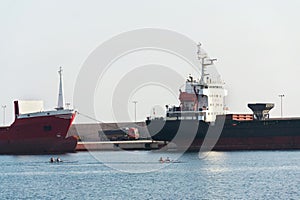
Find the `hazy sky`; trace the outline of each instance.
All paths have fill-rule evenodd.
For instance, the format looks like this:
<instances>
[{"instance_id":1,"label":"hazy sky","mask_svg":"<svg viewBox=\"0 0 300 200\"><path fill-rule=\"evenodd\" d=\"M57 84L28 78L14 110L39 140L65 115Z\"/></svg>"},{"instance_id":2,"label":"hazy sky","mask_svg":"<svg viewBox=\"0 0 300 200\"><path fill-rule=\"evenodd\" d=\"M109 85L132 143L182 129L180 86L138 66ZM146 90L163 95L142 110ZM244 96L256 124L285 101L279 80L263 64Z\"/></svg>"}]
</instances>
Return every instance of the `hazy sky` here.
<instances>
[{"instance_id":1,"label":"hazy sky","mask_svg":"<svg viewBox=\"0 0 300 200\"><path fill-rule=\"evenodd\" d=\"M118 1L46 1L30 0L24 1L0 0L0 63L1 69L0 88L1 92L0 105L7 105L6 114L6 124L13 122L13 99L40 99L44 101L45 108L54 108L57 102L58 84L58 66L64 66L64 88L66 102L73 102L73 92L77 76L84 62L93 50L103 42L118 34L135 29L144 28L158 28L172 30L187 36L195 41L200 41L210 56L218 59L216 66L226 84L229 95L227 99L227 104L232 112L250 112L246 105L249 102L272 102L276 104L270 115L280 116L280 107L279 94L285 94L284 103L284 115L293 116L300 116L300 89L300 61L299 57L300 51L300 1L296 0L279 1L273 0L264 1L258 0L246 1L236 0L176 1L172 0L158 1L142 1L138 0ZM146 91L140 91L143 98L136 96L138 103L137 120L144 120L149 113L150 108L143 104ZM104 121L113 121L108 109L102 113L98 112L97 117ZM133 104L128 104L128 111L133 121ZM3 119L1 110L0 125ZM158 92L155 99L161 97ZM155 95L149 94L149 99Z\"/></svg>"}]
</instances>

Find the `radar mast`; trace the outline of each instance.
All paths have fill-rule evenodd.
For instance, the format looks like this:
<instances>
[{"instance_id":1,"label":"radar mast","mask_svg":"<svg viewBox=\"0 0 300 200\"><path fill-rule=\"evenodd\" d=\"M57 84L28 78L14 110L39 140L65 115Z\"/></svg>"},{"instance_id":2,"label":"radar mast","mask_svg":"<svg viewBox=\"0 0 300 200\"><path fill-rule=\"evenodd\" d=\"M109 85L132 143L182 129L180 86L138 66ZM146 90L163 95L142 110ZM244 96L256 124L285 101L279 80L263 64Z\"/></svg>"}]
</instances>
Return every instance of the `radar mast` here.
<instances>
[{"instance_id":1,"label":"radar mast","mask_svg":"<svg viewBox=\"0 0 300 200\"><path fill-rule=\"evenodd\" d=\"M201 85L205 85L206 84L205 81L205 77L209 75L210 74L206 73L206 66L213 65L214 63L214 61L218 60L216 59L209 59L206 54L207 53L202 53L201 47L201 43L199 42L197 46L198 50L197 51L198 60L200 61L201 65L201 74L200 83ZM205 63L205 61L210 61L207 63Z\"/></svg>"}]
</instances>

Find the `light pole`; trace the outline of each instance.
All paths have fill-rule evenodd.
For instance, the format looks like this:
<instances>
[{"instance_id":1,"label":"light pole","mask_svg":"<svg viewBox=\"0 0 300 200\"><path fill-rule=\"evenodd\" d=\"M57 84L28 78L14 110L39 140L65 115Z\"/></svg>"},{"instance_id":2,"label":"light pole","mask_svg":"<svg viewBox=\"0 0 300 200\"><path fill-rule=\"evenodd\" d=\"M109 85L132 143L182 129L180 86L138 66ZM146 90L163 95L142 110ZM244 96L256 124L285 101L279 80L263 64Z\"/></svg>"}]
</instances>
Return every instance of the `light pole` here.
<instances>
[{"instance_id":1,"label":"light pole","mask_svg":"<svg viewBox=\"0 0 300 200\"><path fill-rule=\"evenodd\" d=\"M279 94L281 95L277 95L280 97L281 105L281 119L283 116L283 97L285 97L285 95L283 94Z\"/></svg>"},{"instance_id":2,"label":"light pole","mask_svg":"<svg viewBox=\"0 0 300 200\"><path fill-rule=\"evenodd\" d=\"M5 113L6 105L2 105L3 111L3 127L5 124L5 116L6 114Z\"/></svg>"},{"instance_id":3,"label":"light pole","mask_svg":"<svg viewBox=\"0 0 300 200\"><path fill-rule=\"evenodd\" d=\"M137 101L133 101L134 105L134 109L135 119L135 123L136 121L136 104L139 102Z\"/></svg>"},{"instance_id":4,"label":"light pole","mask_svg":"<svg viewBox=\"0 0 300 200\"><path fill-rule=\"evenodd\" d=\"M65 103L67 109L69 109L71 104L69 103Z\"/></svg>"}]
</instances>

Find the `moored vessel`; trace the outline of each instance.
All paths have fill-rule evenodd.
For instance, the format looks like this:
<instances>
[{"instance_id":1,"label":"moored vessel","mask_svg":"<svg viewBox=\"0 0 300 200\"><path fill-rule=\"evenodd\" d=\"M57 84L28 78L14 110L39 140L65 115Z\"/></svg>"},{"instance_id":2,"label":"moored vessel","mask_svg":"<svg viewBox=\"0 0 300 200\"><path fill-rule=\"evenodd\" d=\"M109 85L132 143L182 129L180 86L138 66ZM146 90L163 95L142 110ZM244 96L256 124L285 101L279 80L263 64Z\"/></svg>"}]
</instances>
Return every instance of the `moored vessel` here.
<instances>
[{"instance_id":1,"label":"moored vessel","mask_svg":"<svg viewBox=\"0 0 300 200\"><path fill-rule=\"evenodd\" d=\"M180 91L179 98L180 102L180 106L166 106L166 114L165 118L154 118L148 117L146 121L148 130L153 140L163 141L175 143L178 150L260 150L300 149L300 118L269 118L269 111L274 107L274 103L252 103L247 105L253 112L253 114L228 114L228 109L225 104L225 98L227 91L224 87L224 83L220 77L214 77L207 73L207 67L214 64L215 59L210 59L207 55L202 52L199 43L198 48L198 57L201 67L201 75L200 80L195 80L191 75L187 80L185 84L185 91Z\"/></svg>"},{"instance_id":2,"label":"moored vessel","mask_svg":"<svg viewBox=\"0 0 300 200\"><path fill-rule=\"evenodd\" d=\"M41 103L34 101L14 101L15 116L15 120L10 126L0 127L0 154L45 154L74 152L77 144L77 138L73 136L67 138L67 133L76 115L76 111L64 108L62 88L62 68L59 72L60 78L59 95L58 102L58 106L55 110L47 111L39 111ZM33 112L29 112L22 108L22 106L33 107L31 106L38 105L38 109L35 109Z\"/></svg>"}]
</instances>

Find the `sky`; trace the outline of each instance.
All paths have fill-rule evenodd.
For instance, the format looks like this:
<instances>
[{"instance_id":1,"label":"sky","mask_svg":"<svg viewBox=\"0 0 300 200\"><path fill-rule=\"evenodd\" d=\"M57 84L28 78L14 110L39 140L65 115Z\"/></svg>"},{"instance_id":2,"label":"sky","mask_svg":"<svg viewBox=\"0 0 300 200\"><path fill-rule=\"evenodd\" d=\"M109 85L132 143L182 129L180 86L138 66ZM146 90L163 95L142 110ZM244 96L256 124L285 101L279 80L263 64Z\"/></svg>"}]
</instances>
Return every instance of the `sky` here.
<instances>
[{"instance_id":1,"label":"sky","mask_svg":"<svg viewBox=\"0 0 300 200\"><path fill-rule=\"evenodd\" d=\"M156 0L152 1L129 0L125 1L86 1L66 0L62 1L48 0L43 1L33 0L22 1L18 0L0 0L0 66L1 70L0 87L1 92L0 105L6 105L5 124L13 123L13 101L17 99L22 100L26 99L43 100L45 109L52 109L57 105L58 85L58 67L63 66L65 100L73 106L75 85L81 69L88 57L98 46L115 36L128 31L145 28L155 28L171 30L184 35L196 42L201 42L206 52L213 58L217 58L216 67L225 82L228 93L226 103L231 112L248 113L247 102L270 102L275 103L275 108L271 112L271 116L280 116L280 101L279 94L284 94L283 103L283 110L284 116L300 116L300 92L298 88L300 84L300 61L299 57L300 49L299 1L295 0L280 1L276 0L254 0L250 1L230 0L223 1L213 0L178 1L170 0L160 1ZM175 93L166 95L165 90L157 86L151 88L145 87L131 94L130 99L126 99L128 114L132 122L136 113L136 120L144 121L154 108L162 115L166 102L173 104L179 103ZM104 80L112 80L117 72L117 67L122 65L129 66L131 62L137 58L141 59L151 55L155 61L155 51L141 55L132 55L130 62L124 58L114 64L115 71L111 71L110 77L99 81L98 83L107 86L107 90L111 90L110 85L116 85L118 81L112 83ZM108 122L116 120L111 112L110 100L95 106L95 118L101 121ZM182 76L187 76L191 71L182 71ZM96 100L104 95L98 93L94 95ZM3 108L0 117L0 125L3 121ZM134 100L138 101L136 110L134 111ZM173 62L179 64L180 60L174 58Z\"/></svg>"}]
</instances>

